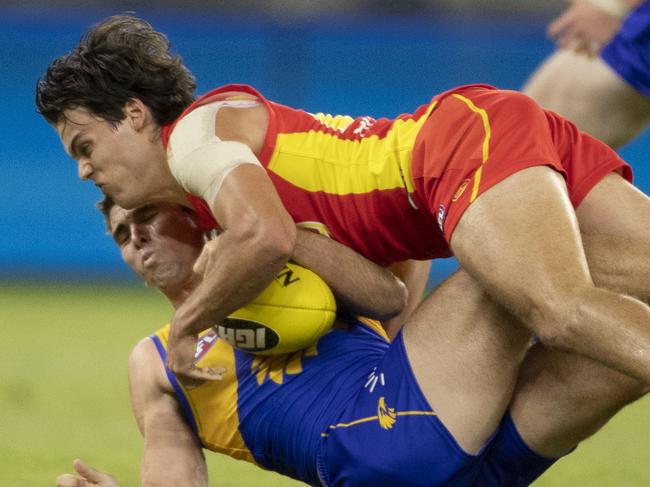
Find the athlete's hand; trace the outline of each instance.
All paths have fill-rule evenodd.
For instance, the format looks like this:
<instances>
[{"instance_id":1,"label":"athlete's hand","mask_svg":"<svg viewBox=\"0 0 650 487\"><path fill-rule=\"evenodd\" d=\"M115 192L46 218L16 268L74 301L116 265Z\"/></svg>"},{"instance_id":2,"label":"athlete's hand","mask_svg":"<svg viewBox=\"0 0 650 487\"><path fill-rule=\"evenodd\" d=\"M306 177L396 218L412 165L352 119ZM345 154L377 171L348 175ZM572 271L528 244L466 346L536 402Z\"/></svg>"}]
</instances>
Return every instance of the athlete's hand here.
<instances>
[{"instance_id":1,"label":"athlete's hand","mask_svg":"<svg viewBox=\"0 0 650 487\"><path fill-rule=\"evenodd\" d=\"M214 259L218 252L219 239L218 238L209 240L205 243L201 252L199 256L195 262L193 266L193 271L197 274L203 278L204 275L209 262L210 262Z\"/></svg>"},{"instance_id":2,"label":"athlete's hand","mask_svg":"<svg viewBox=\"0 0 650 487\"><path fill-rule=\"evenodd\" d=\"M593 56L598 54L603 45L607 43L620 27L622 21L620 17L607 12L596 6L589 0L575 0L569 8L548 26L548 35L557 42L558 47L571 50Z\"/></svg>"},{"instance_id":3,"label":"athlete's hand","mask_svg":"<svg viewBox=\"0 0 650 487\"><path fill-rule=\"evenodd\" d=\"M56 480L57 487L120 487L119 482L111 475L87 466L79 459L75 459L73 463L74 468L80 476L76 476L68 474L60 475Z\"/></svg>"},{"instance_id":4,"label":"athlete's hand","mask_svg":"<svg viewBox=\"0 0 650 487\"><path fill-rule=\"evenodd\" d=\"M176 376L185 388L193 388L197 387L206 381L222 380L225 369L220 367L210 368L200 368L195 365L194 362L198 338L196 335L180 333L177 331L180 327L172 320L168 341L167 356L167 366Z\"/></svg>"}]
</instances>

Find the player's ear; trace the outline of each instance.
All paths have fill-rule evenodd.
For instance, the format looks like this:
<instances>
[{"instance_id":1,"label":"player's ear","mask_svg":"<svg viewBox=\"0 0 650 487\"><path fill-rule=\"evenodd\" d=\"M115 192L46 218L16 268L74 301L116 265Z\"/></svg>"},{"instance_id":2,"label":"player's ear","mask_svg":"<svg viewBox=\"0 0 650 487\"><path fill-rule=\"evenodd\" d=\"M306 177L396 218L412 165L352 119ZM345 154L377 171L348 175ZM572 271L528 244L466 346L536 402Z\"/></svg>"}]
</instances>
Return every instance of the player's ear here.
<instances>
[{"instance_id":1,"label":"player's ear","mask_svg":"<svg viewBox=\"0 0 650 487\"><path fill-rule=\"evenodd\" d=\"M130 124L137 133L147 126L153 121L153 117L149 108L140 100L136 98L131 98L126 102L124 107L125 121Z\"/></svg>"}]
</instances>

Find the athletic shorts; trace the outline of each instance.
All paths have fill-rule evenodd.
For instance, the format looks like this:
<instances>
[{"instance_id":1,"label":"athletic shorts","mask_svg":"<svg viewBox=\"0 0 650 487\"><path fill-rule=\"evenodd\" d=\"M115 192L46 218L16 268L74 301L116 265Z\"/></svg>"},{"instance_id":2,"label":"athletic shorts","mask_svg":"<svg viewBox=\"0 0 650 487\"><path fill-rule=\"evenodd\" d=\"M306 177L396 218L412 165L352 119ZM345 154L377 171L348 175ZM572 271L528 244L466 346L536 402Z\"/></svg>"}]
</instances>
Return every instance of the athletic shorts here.
<instances>
[{"instance_id":1,"label":"athletic shorts","mask_svg":"<svg viewBox=\"0 0 650 487\"><path fill-rule=\"evenodd\" d=\"M521 472L544 472L554 461L536 455L525 446L513 428L500 428L479 454L471 455L464 452L432 410L416 381L405 353L402 333L400 333L368 378L363 389L322 436L322 441L317 460L318 474L324 486L384 487L409 486L447 486L451 487L525 485L508 482L521 480Z\"/></svg>"},{"instance_id":2,"label":"athletic shorts","mask_svg":"<svg viewBox=\"0 0 650 487\"><path fill-rule=\"evenodd\" d=\"M580 131L569 121L552 112L543 109L532 99L520 93L483 86L467 86L445 93L420 131L414 145L412 160L412 175L418 202L426 206L435 218L448 244L454 229L463 213L472 202L485 191L515 173L532 166L547 166L562 174L565 179L572 204L577 207L591 189L608 173L616 170L631 182L632 176L631 168L607 145Z\"/></svg>"},{"instance_id":3,"label":"athletic shorts","mask_svg":"<svg viewBox=\"0 0 650 487\"><path fill-rule=\"evenodd\" d=\"M601 57L620 77L637 90L644 95L650 97L650 2L644 1L631 12L625 19L619 31L601 51Z\"/></svg>"}]
</instances>

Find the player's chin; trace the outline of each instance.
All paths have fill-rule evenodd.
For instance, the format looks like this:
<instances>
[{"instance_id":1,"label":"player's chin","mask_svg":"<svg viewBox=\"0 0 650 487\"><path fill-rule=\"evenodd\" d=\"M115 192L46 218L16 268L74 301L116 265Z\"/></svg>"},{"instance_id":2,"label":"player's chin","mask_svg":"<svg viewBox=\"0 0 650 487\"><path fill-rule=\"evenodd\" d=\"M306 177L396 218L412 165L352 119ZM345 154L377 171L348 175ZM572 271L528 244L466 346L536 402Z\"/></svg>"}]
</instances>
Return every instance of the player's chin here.
<instances>
[{"instance_id":1,"label":"player's chin","mask_svg":"<svg viewBox=\"0 0 650 487\"><path fill-rule=\"evenodd\" d=\"M145 280L149 286L161 289L170 289L182 286L183 276L180 267L175 263L164 264L163 263L147 271L144 277Z\"/></svg>"},{"instance_id":2,"label":"player's chin","mask_svg":"<svg viewBox=\"0 0 650 487\"><path fill-rule=\"evenodd\" d=\"M135 192L124 190L117 190L110 186L103 186L102 191L105 195L113 199L114 202L119 206L127 210L134 209L148 203L148 200Z\"/></svg>"}]
</instances>

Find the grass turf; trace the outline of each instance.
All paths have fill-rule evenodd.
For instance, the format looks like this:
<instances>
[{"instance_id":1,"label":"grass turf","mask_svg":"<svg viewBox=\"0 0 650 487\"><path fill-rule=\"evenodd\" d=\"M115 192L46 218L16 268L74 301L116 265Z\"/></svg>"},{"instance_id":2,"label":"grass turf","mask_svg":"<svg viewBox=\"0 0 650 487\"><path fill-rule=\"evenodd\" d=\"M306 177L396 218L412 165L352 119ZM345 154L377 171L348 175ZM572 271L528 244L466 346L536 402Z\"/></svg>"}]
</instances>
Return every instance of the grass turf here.
<instances>
[{"instance_id":1,"label":"grass turf","mask_svg":"<svg viewBox=\"0 0 650 487\"><path fill-rule=\"evenodd\" d=\"M78 456L97 468L113 472L126 487L138 485L139 460L142 454L142 444L129 408L126 377L128 352L136 342L166 322L172 310L159 295L151 289L132 287L51 285L13 286L0 283L0 365L3 369L0 384L0 484L18 487L53 485L57 474L71 471L71 461ZM563 460L535 484L540 487L571 486L650 486L650 401L646 399L626 409L593 439L588 441L569 457ZM207 453L211 484L227 487L288 486L302 485L289 479L219 455Z\"/></svg>"}]
</instances>

